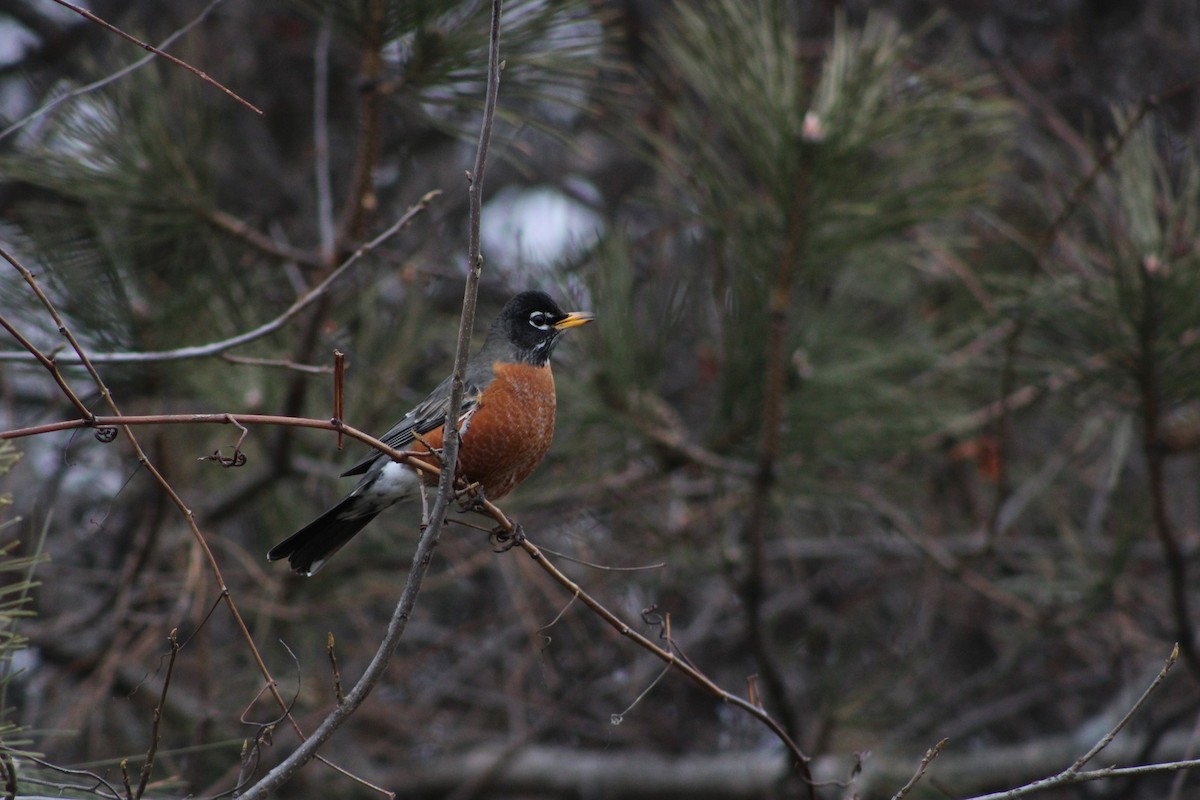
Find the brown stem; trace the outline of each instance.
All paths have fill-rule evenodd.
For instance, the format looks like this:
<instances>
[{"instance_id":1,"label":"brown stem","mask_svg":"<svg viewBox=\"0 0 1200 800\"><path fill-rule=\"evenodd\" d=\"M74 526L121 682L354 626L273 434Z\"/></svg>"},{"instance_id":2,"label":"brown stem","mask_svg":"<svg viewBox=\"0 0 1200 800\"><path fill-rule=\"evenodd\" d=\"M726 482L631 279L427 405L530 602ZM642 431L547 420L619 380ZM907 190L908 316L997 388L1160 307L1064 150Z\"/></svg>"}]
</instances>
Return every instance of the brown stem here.
<instances>
[{"instance_id":1,"label":"brown stem","mask_svg":"<svg viewBox=\"0 0 1200 800\"><path fill-rule=\"evenodd\" d=\"M769 323L761 432L758 455L749 509L739 536L748 550L748 564L740 586L746 617L747 643L757 665L767 698L777 711L791 738L799 738L798 721L789 698L786 683L770 649L762 607L766 591L765 528L777 475L776 470L781 447L786 389L788 319L793 299L793 288L808 228L808 161L804 158L799 166L787 227L787 239L777 267L769 303Z\"/></svg>"},{"instance_id":2,"label":"brown stem","mask_svg":"<svg viewBox=\"0 0 1200 800\"><path fill-rule=\"evenodd\" d=\"M502 0L493 0L489 38L489 57L484 107L478 144L472 170L468 176L468 237L467 272L451 382L451 389L443 428L444 434L441 458L443 466L448 465L439 478L438 491L431 510L429 525L440 530L453 490L460 441L458 419L465 390L464 379L475 315L479 283L483 264L480 231L483 181L498 96L501 67L499 53Z\"/></svg>"},{"instance_id":3,"label":"brown stem","mask_svg":"<svg viewBox=\"0 0 1200 800\"><path fill-rule=\"evenodd\" d=\"M358 148L348 195L338 238L339 249L344 249L351 243L361 239L378 206L374 188L374 174L381 147L384 104L384 62L382 52L386 27L386 8L384 0L369 0L369 21L362 59L360 96L362 105L359 123Z\"/></svg>"},{"instance_id":4,"label":"brown stem","mask_svg":"<svg viewBox=\"0 0 1200 800\"><path fill-rule=\"evenodd\" d=\"M185 69L218 89L236 101L258 114L262 115L263 111L209 76L204 72L158 48L133 36L86 10L64 0L52 0L60 5L78 14L161 58Z\"/></svg>"},{"instance_id":5,"label":"brown stem","mask_svg":"<svg viewBox=\"0 0 1200 800\"><path fill-rule=\"evenodd\" d=\"M445 424L442 458L451 467L442 471L439 477L438 492L419 540L408 578L380 646L358 682L306 741L243 796L249 800L263 799L289 779L292 774L317 754L318 749L363 702L382 675L407 625L440 535L454 490L454 467L458 451L457 419L464 392L463 378L473 325L475 302L482 259L479 253L479 210L482 175L487 153L499 82L499 55L501 0L493 0L490 36L488 78L483 122L469 197L471 211L468 232L470 261L458 338L450 399ZM382 16L382 0L373 0L373 8ZM340 420L334 420L332 424L340 425Z\"/></svg>"},{"instance_id":6,"label":"brown stem","mask_svg":"<svg viewBox=\"0 0 1200 800\"><path fill-rule=\"evenodd\" d=\"M72 420L1 432L0 439L15 438L65 430L120 424L131 427L141 425L178 424L287 425L337 431L376 448L390 456L436 476L441 472L436 466L417 460L340 421L246 414L212 413L199 414L127 416ZM789 750L796 762L796 770L812 791L812 780L806 757L782 725L759 706L722 689L699 670L635 631L555 567L536 546L526 540L521 545L546 572L617 631L682 673L713 696L746 712L766 725ZM287 759L288 766L278 775L273 770L270 786L277 786L299 767L362 701L386 665L386 657L377 664L374 660L360 680L366 687L356 686L334 712L313 735L323 737ZM379 653L390 652L403 629L415 599L415 593L409 596L407 587ZM428 526L414 556L414 570L424 571L435 545L434 526ZM515 531L515 526L502 510L490 502L483 501L482 509L507 531ZM232 606L232 599L222 583L222 601ZM273 680L268 688L273 695L279 695ZM267 668L256 658L262 670Z\"/></svg>"},{"instance_id":7,"label":"brown stem","mask_svg":"<svg viewBox=\"0 0 1200 800\"><path fill-rule=\"evenodd\" d=\"M334 283L365 256L394 236L424 210L432 200L442 193L435 189L427 193L403 213L389 228L357 249L317 284L295 300L289 308L272 320L254 329L220 341L166 351L89 354L87 360L92 365L103 363L141 363L180 360L220 355L226 351L258 339L283 328L297 314L326 295ZM0 351L0 361L27 359L26 353L34 352L27 347L24 351ZM56 356L56 362L77 364L82 362L81 354L73 351ZM23 274L28 273L7 250L0 248L0 255ZM36 294L41 291L31 283ZM44 296L39 293L39 298L45 303Z\"/></svg>"},{"instance_id":8,"label":"brown stem","mask_svg":"<svg viewBox=\"0 0 1200 800\"><path fill-rule=\"evenodd\" d=\"M673 652L661 648L649 639L636 631L559 570L544 555L539 548L523 536L519 542L522 549L549 575L621 635L629 639L687 677L712 696L724 702L739 708L767 726L787 749L792 757L797 774L805 784L810 797L815 797L814 782L808 765L809 759L798 746L783 726L761 707L723 689L699 670ZM494 511L503 515L494 507L489 507L489 512ZM508 522L508 529L513 530L512 522Z\"/></svg>"},{"instance_id":9,"label":"brown stem","mask_svg":"<svg viewBox=\"0 0 1200 800\"><path fill-rule=\"evenodd\" d=\"M325 262L309 250L291 246L278 241L254 228L248 223L223 210L213 208L199 207L195 212L204 222L238 239L267 256L284 261L292 261L303 266L316 268L324 266Z\"/></svg>"},{"instance_id":10,"label":"brown stem","mask_svg":"<svg viewBox=\"0 0 1200 800\"><path fill-rule=\"evenodd\" d=\"M34 275L9 253L0 249L0 254L20 273L83 365L113 415L110 425L114 433L117 428L124 432L140 465L146 470L182 515L203 555L220 595L266 686L299 738L305 739L304 733L290 712L288 703L282 695L229 591L215 557L190 508L148 456L129 425L122 420L122 414L114 398L94 365L53 304L42 290ZM103 424L94 422L96 418L84 409L85 419L74 421L84 427L96 427L98 432L105 429ZM54 373L54 366L34 345L28 344L29 351ZM372 785L323 758L322 761L339 772L367 786ZM233 422L232 416L225 421ZM12 438L6 434L1 438Z\"/></svg>"},{"instance_id":11,"label":"brown stem","mask_svg":"<svg viewBox=\"0 0 1200 800\"><path fill-rule=\"evenodd\" d=\"M138 786L133 796L134 800L141 800L145 792L153 766L156 753L161 738L160 727L177 656L180 648L177 636L177 630L173 629L169 636L170 653L159 702L154 711L150 744L140 774Z\"/></svg>"},{"instance_id":12,"label":"brown stem","mask_svg":"<svg viewBox=\"0 0 1200 800\"><path fill-rule=\"evenodd\" d=\"M1197 651L1188 599L1188 581L1186 561L1169 517L1166 496L1165 463L1167 451L1161 441L1160 432L1162 398L1160 394L1157 350L1161 309L1157 297L1155 278L1144 266L1139 265L1142 293L1142 305L1138 328L1139 357L1137 363L1137 379L1141 402L1143 427L1143 451L1147 466L1147 477L1155 531L1160 542L1168 575L1171 604L1180 651L1193 674L1200 678L1200 655Z\"/></svg>"}]
</instances>

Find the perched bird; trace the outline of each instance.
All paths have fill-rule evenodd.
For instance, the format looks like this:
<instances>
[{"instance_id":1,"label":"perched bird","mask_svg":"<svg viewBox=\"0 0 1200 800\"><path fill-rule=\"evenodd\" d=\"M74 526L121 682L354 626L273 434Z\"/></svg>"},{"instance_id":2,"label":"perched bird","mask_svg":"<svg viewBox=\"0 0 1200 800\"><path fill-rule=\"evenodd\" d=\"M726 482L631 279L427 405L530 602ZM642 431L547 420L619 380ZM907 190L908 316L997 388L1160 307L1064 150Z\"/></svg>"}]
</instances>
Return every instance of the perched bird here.
<instances>
[{"instance_id":1,"label":"perched bird","mask_svg":"<svg viewBox=\"0 0 1200 800\"><path fill-rule=\"evenodd\" d=\"M589 312L564 312L546 293L528 290L509 300L491 325L483 346L467 362L464 377L464 394L458 425L460 440L457 471L470 483L478 483L489 500L501 499L531 474L548 450L553 436L556 400L550 357L561 332L593 320ZM268 560L287 559L295 572L310 576L383 510L398 502L419 498L422 480L433 486L436 481L374 449L366 458L342 474L364 476L344 499L269 551ZM443 426L451 392L451 378L447 379L379 439L393 448L431 454L425 460L435 465L439 462L429 449L442 447Z\"/></svg>"}]
</instances>

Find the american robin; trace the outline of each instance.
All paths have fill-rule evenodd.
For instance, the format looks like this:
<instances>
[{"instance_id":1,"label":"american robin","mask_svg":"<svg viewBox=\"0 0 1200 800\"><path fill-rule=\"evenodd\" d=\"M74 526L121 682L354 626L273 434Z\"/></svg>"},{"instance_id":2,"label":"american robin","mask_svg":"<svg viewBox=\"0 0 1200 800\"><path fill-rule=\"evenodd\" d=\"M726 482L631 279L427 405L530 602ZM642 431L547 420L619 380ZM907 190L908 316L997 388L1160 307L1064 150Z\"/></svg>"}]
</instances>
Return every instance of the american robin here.
<instances>
[{"instance_id":1,"label":"american robin","mask_svg":"<svg viewBox=\"0 0 1200 800\"><path fill-rule=\"evenodd\" d=\"M548 451L553 435L556 400L550 355L562 331L588 323L594 318L589 312L564 312L546 293L529 290L510 299L490 327L482 348L467 361L464 377L464 396L458 424L460 437L458 473L470 483L478 483L489 500L502 498L530 475ZM268 560L287 559L295 572L310 576L383 510L398 502L419 498L423 479L428 486L436 481L374 449L371 454L341 475L363 475L359 483L343 500L269 551ZM449 377L381 437L381 441L396 449L430 454L421 460L437 465L437 456L430 451L442 445L444 420L452 388Z\"/></svg>"}]
</instances>

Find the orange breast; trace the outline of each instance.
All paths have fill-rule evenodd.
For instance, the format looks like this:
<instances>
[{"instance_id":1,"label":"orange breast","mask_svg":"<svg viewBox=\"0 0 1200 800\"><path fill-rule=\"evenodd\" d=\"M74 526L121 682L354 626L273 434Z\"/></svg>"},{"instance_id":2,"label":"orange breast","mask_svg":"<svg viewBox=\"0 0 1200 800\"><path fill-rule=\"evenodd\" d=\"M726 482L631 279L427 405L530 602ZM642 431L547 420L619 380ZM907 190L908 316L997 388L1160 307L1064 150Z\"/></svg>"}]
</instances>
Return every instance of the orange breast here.
<instances>
[{"instance_id":1,"label":"orange breast","mask_svg":"<svg viewBox=\"0 0 1200 800\"><path fill-rule=\"evenodd\" d=\"M459 456L459 473L468 481L481 483L488 500L501 499L531 474L548 451L553 438L556 400L553 376L550 368L497 362L493 367L494 377L469 421L462 439ZM443 430L439 428L424 437L433 447L441 447Z\"/></svg>"}]
</instances>

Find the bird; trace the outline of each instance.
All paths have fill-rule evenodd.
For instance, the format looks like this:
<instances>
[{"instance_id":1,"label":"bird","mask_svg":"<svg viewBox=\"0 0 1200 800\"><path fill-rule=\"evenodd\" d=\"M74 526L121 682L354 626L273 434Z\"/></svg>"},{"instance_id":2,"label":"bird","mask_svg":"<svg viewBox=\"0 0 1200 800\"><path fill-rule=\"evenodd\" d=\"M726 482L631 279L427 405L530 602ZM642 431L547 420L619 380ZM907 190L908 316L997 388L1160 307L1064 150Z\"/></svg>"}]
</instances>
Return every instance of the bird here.
<instances>
[{"instance_id":1,"label":"bird","mask_svg":"<svg viewBox=\"0 0 1200 800\"><path fill-rule=\"evenodd\" d=\"M554 430L556 394L550 363L551 354L564 331L592 322L594 315L584 311L565 312L543 291L524 291L509 299L490 326L484 343L465 365L463 401L458 414L459 449L458 474L470 484L476 484L489 501L504 497L531 474L549 450ZM266 554L269 562L286 558L293 572L310 577L381 512L397 503L419 499L424 486L436 485L436 479L375 449L341 476L362 476L357 485L338 503L274 547ZM444 422L450 399L452 377L448 377L379 439L394 449L429 454L423 460L438 465L436 450L442 446Z\"/></svg>"}]
</instances>

